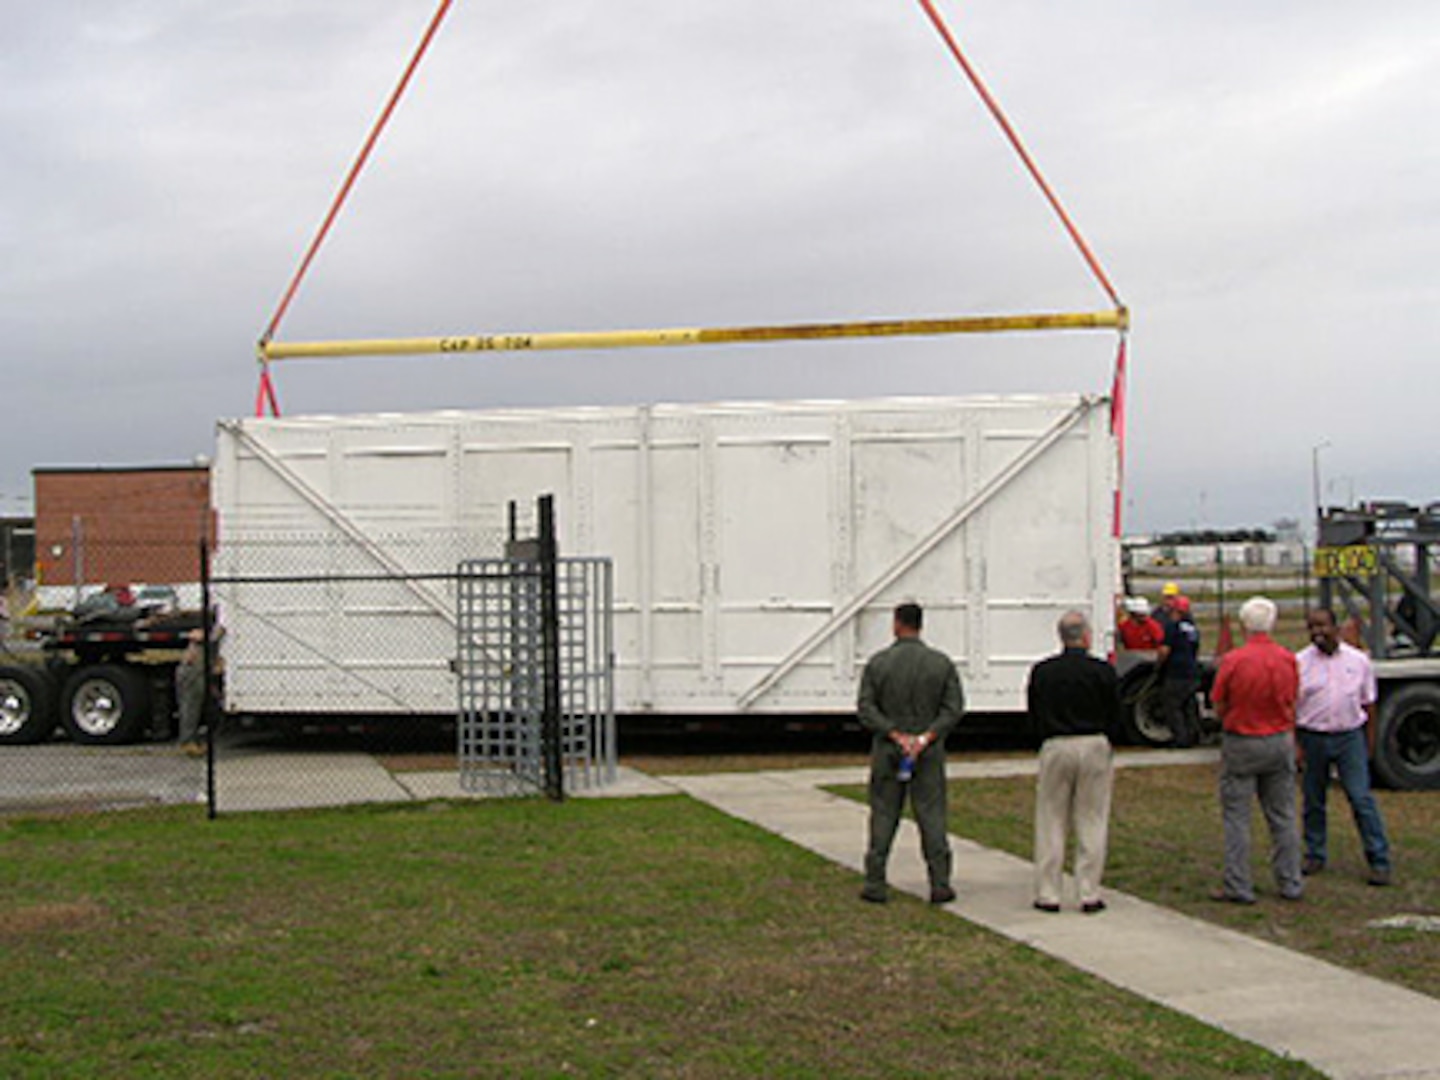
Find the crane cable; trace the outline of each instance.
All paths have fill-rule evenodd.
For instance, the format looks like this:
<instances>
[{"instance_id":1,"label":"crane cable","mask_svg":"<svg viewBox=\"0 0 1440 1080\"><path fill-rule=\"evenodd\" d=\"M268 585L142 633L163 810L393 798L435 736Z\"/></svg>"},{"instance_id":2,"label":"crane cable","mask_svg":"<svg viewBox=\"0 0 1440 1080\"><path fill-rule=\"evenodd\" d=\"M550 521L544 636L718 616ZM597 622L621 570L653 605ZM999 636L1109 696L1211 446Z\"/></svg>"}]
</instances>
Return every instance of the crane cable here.
<instances>
[{"instance_id":1,"label":"crane cable","mask_svg":"<svg viewBox=\"0 0 1440 1080\"><path fill-rule=\"evenodd\" d=\"M452 4L453 0L441 0L419 44L350 169L261 338L259 352L261 368L260 385L256 401L256 416L262 416L267 404L275 417L280 414L264 348L274 337L301 283L367 161L383 130L391 117Z\"/></svg>"},{"instance_id":2,"label":"crane cable","mask_svg":"<svg viewBox=\"0 0 1440 1080\"><path fill-rule=\"evenodd\" d=\"M1121 330L1112 391L1112 430L1121 446L1120 465L1123 472L1125 343L1128 314L1109 278L991 92L967 58L931 0L918 0L918 3L1017 154L1107 296L1116 308L1116 323ZM270 368L269 346L301 283L390 118L454 0L441 0L433 18L345 179L260 340L258 350L261 372L255 407L257 416L262 416L267 405L274 416L280 415ZM1120 502L1117 488L1114 528L1120 529Z\"/></svg>"},{"instance_id":3,"label":"crane cable","mask_svg":"<svg viewBox=\"0 0 1440 1080\"><path fill-rule=\"evenodd\" d=\"M1127 367L1126 336L1128 325L1126 308L1092 250L1067 212L999 104L966 56L931 0L917 0L924 12L1039 188L1099 284L1122 317L1111 391L1111 431L1117 443L1117 477L1112 525L1114 535L1119 538L1122 528L1122 497L1125 456L1125 406Z\"/></svg>"},{"instance_id":4,"label":"crane cable","mask_svg":"<svg viewBox=\"0 0 1440 1080\"><path fill-rule=\"evenodd\" d=\"M993 117L1050 205L1100 285L1117 309L1125 308L1119 296L1090 247L1077 228L989 89L965 56L947 25L930 0L917 0L936 30Z\"/></svg>"}]
</instances>

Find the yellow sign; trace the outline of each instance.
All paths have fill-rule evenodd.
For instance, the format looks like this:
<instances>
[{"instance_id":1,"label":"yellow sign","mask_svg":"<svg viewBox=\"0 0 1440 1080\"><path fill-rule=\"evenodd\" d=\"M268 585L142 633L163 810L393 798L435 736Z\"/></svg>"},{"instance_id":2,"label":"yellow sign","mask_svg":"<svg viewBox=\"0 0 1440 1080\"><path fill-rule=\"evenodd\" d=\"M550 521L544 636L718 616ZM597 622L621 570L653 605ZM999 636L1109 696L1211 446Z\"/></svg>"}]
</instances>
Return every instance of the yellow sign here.
<instances>
[{"instance_id":1,"label":"yellow sign","mask_svg":"<svg viewBox=\"0 0 1440 1080\"><path fill-rule=\"evenodd\" d=\"M1321 547L1316 549L1314 555L1314 571L1317 577L1363 577L1375 575L1380 570L1377 548L1363 544L1340 547Z\"/></svg>"}]
</instances>

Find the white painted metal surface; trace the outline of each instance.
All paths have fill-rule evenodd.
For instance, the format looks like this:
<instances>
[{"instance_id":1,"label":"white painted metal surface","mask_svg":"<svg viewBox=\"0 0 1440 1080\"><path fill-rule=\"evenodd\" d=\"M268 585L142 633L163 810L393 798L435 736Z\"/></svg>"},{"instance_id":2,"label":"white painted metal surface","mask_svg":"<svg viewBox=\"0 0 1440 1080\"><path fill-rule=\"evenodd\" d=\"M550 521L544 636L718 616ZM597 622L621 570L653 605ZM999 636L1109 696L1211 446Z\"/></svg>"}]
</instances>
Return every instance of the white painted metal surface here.
<instances>
[{"instance_id":1,"label":"white painted metal surface","mask_svg":"<svg viewBox=\"0 0 1440 1080\"><path fill-rule=\"evenodd\" d=\"M887 643L893 604L915 598L927 608L926 638L956 657L972 710L1021 710L1029 665L1055 648L1055 620L1070 607L1090 612L1107 640L1119 581L1118 548L1110 533L1117 460L1104 397L1059 395L648 406L243 420L221 424L214 487L222 529L216 574L444 572L463 558L493 555L503 534L507 502L554 493L564 554L611 556L615 566L617 708L624 713L849 712L864 658ZM401 590L376 618L404 619L413 647L347 655L336 622L365 618L335 589L328 608L249 610L242 597L226 614L230 706L250 711L393 711L446 712L456 699L447 661L453 648L453 595L424 582ZM304 654L324 655L325 677L293 678L299 639ZM379 695L342 687L347 666L387 688Z\"/></svg>"}]
</instances>

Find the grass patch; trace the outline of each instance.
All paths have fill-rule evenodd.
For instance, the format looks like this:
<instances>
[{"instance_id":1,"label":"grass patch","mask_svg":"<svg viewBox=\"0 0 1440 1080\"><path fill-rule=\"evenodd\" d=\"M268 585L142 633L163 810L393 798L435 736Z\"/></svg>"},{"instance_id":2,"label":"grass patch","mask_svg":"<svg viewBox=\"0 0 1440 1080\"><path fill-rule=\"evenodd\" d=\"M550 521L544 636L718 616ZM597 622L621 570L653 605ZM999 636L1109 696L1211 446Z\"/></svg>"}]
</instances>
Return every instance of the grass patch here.
<instances>
[{"instance_id":1,"label":"grass patch","mask_svg":"<svg viewBox=\"0 0 1440 1080\"><path fill-rule=\"evenodd\" d=\"M1105 885L1367 974L1397 982L1432 996L1440 996L1440 933L1368 929L1369 921L1400 913L1440 914L1440 792L1376 791L1396 860L1396 885L1381 890L1365 884L1366 865L1343 792L1333 785L1329 803L1329 860L1325 873L1306 880L1306 899L1299 906L1278 902L1268 864L1268 833L1257 810L1253 816L1254 878L1262 902L1249 908L1211 903L1206 894L1220 882L1223 851L1215 765L1117 769ZM951 828L954 833L1029 859L1033 853L1034 779L964 780L951 783Z\"/></svg>"},{"instance_id":2,"label":"grass patch","mask_svg":"<svg viewBox=\"0 0 1440 1080\"><path fill-rule=\"evenodd\" d=\"M855 875L686 798L640 800L508 801L227 817L209 824L190 811L99 818L0 821L0 1001L0 1076L735 1076L1301 1076L1311 1071L1150 1004L906 897L880 909L857 903Z\"/></svg>"}]
</instances>

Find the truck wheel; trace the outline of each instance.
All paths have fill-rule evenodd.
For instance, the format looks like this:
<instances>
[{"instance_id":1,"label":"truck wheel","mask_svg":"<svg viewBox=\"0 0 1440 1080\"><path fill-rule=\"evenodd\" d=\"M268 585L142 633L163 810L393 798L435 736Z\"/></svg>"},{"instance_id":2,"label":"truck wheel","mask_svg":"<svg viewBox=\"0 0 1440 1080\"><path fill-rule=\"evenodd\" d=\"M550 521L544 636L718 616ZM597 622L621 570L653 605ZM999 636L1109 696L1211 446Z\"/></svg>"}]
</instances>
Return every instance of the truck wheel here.
<instances>
[{"instance_id":1,"label":"truck wheel","mask_svg":"<svg viewBox=\"0 0 1440 1080\"><path fill-rule=\"evenodd\" d=\"M1162 686L1153 666L1146 665L1132 670L1121 682L1122 720L1127 740L1133 744L1154 747L1167 747L1173 744L1175 738L1166 718L1164 709Z\"/></svg>"},{"instance_id":2,"label":"truck wheel","mask_svg":"<svg viewBox=\"0 0 1440 1080\"><path fill-rule=\"evenodd\" d=\"M1440 686L1417 683L1399 688L1384 698L1379 708L1375 752L1373 764L1376 777L1386 786L1399 789L1440 789Z\"/></svg>"},{"instance_id":3,"label":"truck wheel","mask_svg":"<svg viewBox=\"0 0 1440 1080\"><path fill-rule=\"evenodd\" d=\"M62 721L72 740L78 743L112 745L133 741L145 730L150 708L150 689L143 672L119 665L101 664L80 669L67 680L62 697Z\"/></svg>"},{"instance_id":4,"label":"truck wheel","mask_svg":"<svg viewBox=\"0 0 1440 1080\"><path fill-rule=\"evenodd\" d=\"M44 672L16 666L0 667L0 744L16 745L37 743L54 733L56 722L51 681Z\"/></svg>"}]
</instances>

